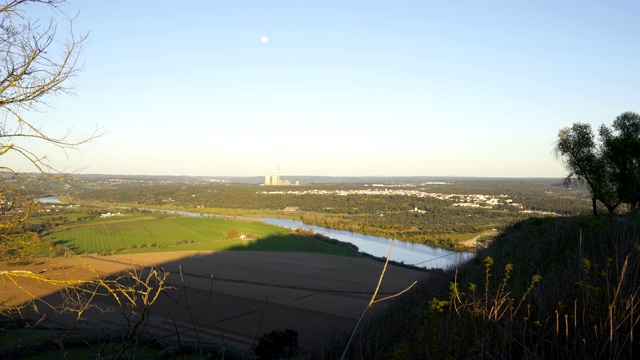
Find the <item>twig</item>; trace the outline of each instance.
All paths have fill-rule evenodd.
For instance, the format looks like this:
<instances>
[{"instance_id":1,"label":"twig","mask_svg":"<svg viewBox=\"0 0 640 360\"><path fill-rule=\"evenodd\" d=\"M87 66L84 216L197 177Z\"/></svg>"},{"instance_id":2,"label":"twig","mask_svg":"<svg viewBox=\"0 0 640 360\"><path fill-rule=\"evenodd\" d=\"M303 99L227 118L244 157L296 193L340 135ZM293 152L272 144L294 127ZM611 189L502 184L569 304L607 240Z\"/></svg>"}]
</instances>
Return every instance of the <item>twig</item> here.
<instances>
[{"instance_id":1,"label":"twig","mask_svg":"<svg viewBox=\"0 0 640 360\"><path fill-rule=\"evenodd\" d=\"M386 271L387 267L396 239L393 239L391 246L389 251L382 271L377 285L375 290L367 306L363 311L350 336L350 337L341 357L341 360L344 360L350 345L357 330L366 313L370 307L374 304L400 295L407 291L416 284L417 281L412 284L408 287L402 291L394 295L389 296L382 299L376 300L377 295Z\"/></svg>"}]
</instances>

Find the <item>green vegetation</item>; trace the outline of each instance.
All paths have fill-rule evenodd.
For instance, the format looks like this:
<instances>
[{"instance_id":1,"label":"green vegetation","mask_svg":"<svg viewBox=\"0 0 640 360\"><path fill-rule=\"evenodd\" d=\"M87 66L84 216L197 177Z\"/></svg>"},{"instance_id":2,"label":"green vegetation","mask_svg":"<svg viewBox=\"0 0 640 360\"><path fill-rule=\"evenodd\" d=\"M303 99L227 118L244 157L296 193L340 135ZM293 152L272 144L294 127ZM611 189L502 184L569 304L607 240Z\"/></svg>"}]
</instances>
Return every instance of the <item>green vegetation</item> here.
<instances>
[{"instance_id":1,"label":"green vegetation","mask_svg":"<svg viewBox=\"0 0 640 360\"><path fill-rule=\"evenodd\" d=\"M276 251L319 252L330 254L350 256L355 255L341 247L324 242L310 236L296 234L286 229L261 223L217 218L202 218L155 214L143 214L90 219L59 226L45 236L66 254L98 253L103 254L196 250L243 250Z\"/></svg>"},{"instance_id":2,"label":"green vegetation","mask_svg":"<svg viewBox=\"0 0 640 360\"><path fill-rule=\"evenodd\" d=\"M457 219L464 219L476 229L500 228L500 235L467 264L454 271L433 272L428 280L373 314L356 334L348 358L497 358L631 358L640 351L630 343L631 336L637 337L638 299L640 284L640 235L637 214L612 217L536 217L510 209L461 208L439 199L402 197L363 195L292 195L286 203L299 199L310 201L313 211L300 210L293 216L314 218L334 227L354 225L356 218L366 224L382 221L404 223L411 217L428 231L430 216L452 229ZM42 244L64 252L103 254L187 250L244 250L312 251L344 255L353 253L312 234L297 233L263 224L236 219L183 217L175 215L122 209L122 216L99 217L107 208L87 206L42 205L47 215L36 216L14 230L36 234ZM480 191L482 184L428 185L433 192L452 185L458 192L501 194L500 188L523 204L538 204L528 209L561 209L573 200L589 213L589 194L583 189L566 189L559 183L533 181L493 187ZM255 186L246 185L213 187L204 185L184 188L185 195L196 189L228 190L229 199L262 199ZM312 358L329 359L339 357L345 345L339 340L313 353L304 353ZM435 238L463 241L475 233L463 231L464 225L457 232L433 233ZM424 209L424 213L401 210L408 205ZM316 212L318 204L326 205L327 200L334 205ZM506 221L527 217L510 226L504 225ZM158 188L177 188L175 184L158 185ZM279 196L266 196L274 202L283 201ZM161 207L183 208L180 204L165 205ZM291 205L304 209L302 202ZM276 208L263 211L277 213ZM534 198L541 190L545 195ZM245 211L262 212L259 208Z\"/></svg>"},{"instance_id":3,"label":"green vegetation","mask_svg":"<svg viewBox=\"0 0 640 360\"><path fill-rule=\"evenodd\" d=\"M67 188L59 188L54 192L67 202L89 205L166 209L251 217L283 217L302 221L308 224L448 248L460 248L461 243L476 236L533 216L563 216L587 213L590 207L589 194L585 188L566 188L560 179L457 179L441 183L391 183L386 187L373 187L367 184L325 184L283 187L269 187L235 184L189 183L146 180L123 180L82 178ZM287 207L297 209L293 211L283 211Z\"/></svg>"},{"instance_id":4,"label":"green vegetation","mask_svg":"<svg viewBox=\"0 0 640 360\"><path fill-rule=\"evenodd\" d=\"M635 359L640 353L640 345L635 341L640 333L638 324L640 313L640 218L635 214L612 219L600 217L582 217L551 219L528 219L508 228L488 247L479 252L476 258L460 268L434 275L415 290L397 299L395 303L371 319L357 336L348 358L359 359L385 359L520 358L539 359L553 358L572 359ZM340 355L337 349L335 354L328 354L324 359Z\"/></svg>"},{"instance_id":5,"label":"green vegetation","mask_svg":"<svg viewBox=\"0 0 640 360\"><path fill-rule=\"evenodd\" d=\"M224 212L230 215L246 214L290 217L329 227L396 237L451 247L474 236L497 229L500 234L497 239L482 238L489 247L478 251L478 257L456 271L433 272L429 281L403 295L374 314L356 335L349 358L458 358L462 357L535 358L593 358L594 352L604 358L631 358L640 351L628 344L632 335L637 337L640 254L637 213L613 217L547 216L526 211L546 211L564 215L590 213L589 190L565 188L561 181L541 180L479 180L445 184L401 184L394 189L446 194L486 194L485 199L505 194L517 205L463 207L454 205L461 201L450 197L445 198L333 192L364 189L363 184L317 186L326 193L261 193L263 188L250 185L148 183L144 185L121 183L97 186L93 183L60 187L44 193L65 194L63 198L77 200L80 206L42 205L43 212L14 228L15 234L28 233L43 245L30 247L33 255L53 249L52 254L89 253L104 254L191 250L248 250L309 251L345 255L354 253L317 235L291 231L237 218L198 218L112 207L127 204L142 208L179 209L201 212ZM327 359L338 357L345 348L341 340L312 354L305 351L305 356ZM142 202L136 205L123 201L134 192ZM100 217L102 213L118 211L123 215ZM297 207L296 211L284 212L286 206ZM98 197L113 199L108 204Z\"/></svg>"},{"instance_id":6,"label":"green vegetation","mask_svg":"<svg viewBox=\"0 0 640 360\"><path fill-rule=\"evenodd\" d=\"M596 212L596 200L604 205L612 215L620 204L626 204L630 212L636 211L640 205L640 115L633 112L624 112L615 119L611 128L603 124L599 130L599 137L597 141L589 124L581 123L574 123L572 127L562 128L559 133L556 148L557 155L561 156L569 173L566 183L579 182L587 185L592 196L594 216Z\"/></svg>"}]
</instances>

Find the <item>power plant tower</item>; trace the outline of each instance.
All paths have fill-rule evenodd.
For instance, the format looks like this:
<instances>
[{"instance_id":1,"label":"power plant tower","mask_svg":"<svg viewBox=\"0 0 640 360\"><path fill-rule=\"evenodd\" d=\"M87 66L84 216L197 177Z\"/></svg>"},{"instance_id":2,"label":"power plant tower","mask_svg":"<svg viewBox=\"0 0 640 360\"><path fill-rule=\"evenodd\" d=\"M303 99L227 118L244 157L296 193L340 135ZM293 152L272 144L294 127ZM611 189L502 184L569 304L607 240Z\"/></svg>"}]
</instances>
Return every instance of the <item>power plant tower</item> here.
<instances>
[{"instance_id":1,"label":"power plant tower","mask_svg":"<svg viewBox=\"0 0 640 360\"><path fill-rule=\"evenodd\" d=\"M265 178L264 185L270 185L274 186L281 185L291 185L291 182L288 180L281 180L280 177L280 170L278 165L276 175L266 175Z\"/></svg>"}]
</instances>

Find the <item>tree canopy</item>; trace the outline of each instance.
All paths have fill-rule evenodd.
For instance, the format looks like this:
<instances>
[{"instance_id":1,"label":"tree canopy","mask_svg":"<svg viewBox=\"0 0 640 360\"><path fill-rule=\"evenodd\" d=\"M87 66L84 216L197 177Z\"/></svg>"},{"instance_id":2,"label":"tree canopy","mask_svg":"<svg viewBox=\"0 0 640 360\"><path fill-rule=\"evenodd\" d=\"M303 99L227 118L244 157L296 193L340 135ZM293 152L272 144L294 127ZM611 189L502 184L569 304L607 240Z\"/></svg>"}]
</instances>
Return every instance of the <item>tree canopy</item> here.
<instances>
[{"instance_id":1,"label":"tree canopy","mask_svg":"<svg viewBox=\"0 0 640 360\"><path fill-rule=\"evenodd\" d=\"M576 123L559 131L555 149L557 156L562 159L569 173L566 179L567 184L577 181L588 186L593 198L594 215L597 201L601 202L612 215L620 204L627 204L630 211L637 211L640 203L640 115L633 112L624 112L615 119L611 128L601 125L597 139L589 124L581 123Z\"/></svg>"}]
</instances>

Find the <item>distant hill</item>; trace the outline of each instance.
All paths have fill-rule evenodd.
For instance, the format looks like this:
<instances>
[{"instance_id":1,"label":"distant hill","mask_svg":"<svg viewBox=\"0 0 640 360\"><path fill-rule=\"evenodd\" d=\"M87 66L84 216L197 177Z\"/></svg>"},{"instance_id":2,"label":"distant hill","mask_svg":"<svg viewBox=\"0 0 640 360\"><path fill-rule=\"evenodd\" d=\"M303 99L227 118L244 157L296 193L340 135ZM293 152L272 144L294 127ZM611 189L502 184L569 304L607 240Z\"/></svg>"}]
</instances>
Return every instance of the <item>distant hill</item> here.
<instances>
[{"instance_id":1,"label":"distant hill","mask_svg":"<svg viewBox=\"0 0 640 360\"><path fill-rule=\"evenodd\" d=\"M281 179L288 180L292 183L298 182L303 185L308 184L338 184L375 183L386 184L409 183L471 181L513 180L521 181L534 180L540 180L544 178L511 178L489 177L468 177L446 176L318 176L296 175L280 175ZM264 184L265 176L193 176L181 175L177 176L171 175L128 175L106 174L81 174L73 176L78 179L95 180L103 180L116 179L132 181L145 181L183 183L198 183L225 182L237 184Z\"/></svg>"}]
</instances>

